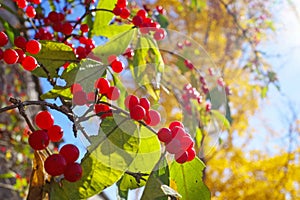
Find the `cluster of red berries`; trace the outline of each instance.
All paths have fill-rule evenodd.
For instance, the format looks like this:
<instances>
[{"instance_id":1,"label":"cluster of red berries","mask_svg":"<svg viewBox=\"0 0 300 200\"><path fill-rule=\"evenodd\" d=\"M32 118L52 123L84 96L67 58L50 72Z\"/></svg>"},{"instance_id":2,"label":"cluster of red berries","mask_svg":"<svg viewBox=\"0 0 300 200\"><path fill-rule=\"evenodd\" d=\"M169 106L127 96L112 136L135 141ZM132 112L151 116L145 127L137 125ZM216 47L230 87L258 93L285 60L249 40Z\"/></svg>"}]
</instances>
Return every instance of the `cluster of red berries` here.
<instances>
[{"instance_id":1,"label":"cluster of red berries","mask_svg":"<svg viewBox=\"0 0 300 200\"><path fill-rule=\"evenodd\" d=\"M59 154L53 154L48 157L45 161L44 165L46 172L52 176L56 176L64 174L65 179L71 182L74 182L80 179L82 175L82 171L81 166L77 163L75 163L79 156L79 151L77 147L71 144L66 144L68 145L63 146L59 152ZM35 117L35 124L42 130L37 130L31 133L28 140L30 146L35 150L41 150L45 149L49 145L50 141L55 142L60 142L63 136L63 131L61 127L57 125L54 125L54 119L52 115L47 111L40 111Z\"/></svg>"},{"instance_id":2,"label":"cluster of red berries","mask_svg":"<svg viewBox=\"0 0 300 200\"><path fill-rule=\"evenodd\" d=\"M41 3L41 0L14 0L19 8L24 9L25 9L25 14L26 12L27 17L32 18L34 18L36 15L36 11L33 5L28 5L28 3L30 3L38 5Z\"/></svg>"},{"instance_id":3,"label":"cluster of red berries","mask_svg":"<svg viewBox=\"0 0 300 200\"><path fill-rule=\"evenodd\" d=\"M45 171L52 176L59 176L63 174L64 175L64 179L70 182L75 182L81 179L82 175L82 168L80 164L75 162L78 159L79 155L79 151L77 147L75 145L71 144L66 144L60 149L59 153L56 153L51 155L45 160L44 165Z\"/></svg>"},{"instance_id":4,"label":"cluster of red berries","mask_svg":"<svg viewBox=\"0 0 300 200\"><path fill-rule=\"evenodd\" d=\"M102 77L97 80L96 81L94 85L97 90L98 90L99 94L100 94L107 97L107 99L111 100L115 100L119 99L120 95L120 90L115 86L111 86L109 81L105 78Z\"/></svg>"},{"instance_id":5,"label":"cluster of red berries","mask_svg":"<svg viewBox=\"0 0 300 200\"><path fill-rule=\"evenodd\" d=\"M121 61L120 61L119 57L118 57L115 55L110 55L108 58L108 62L112 69L115 73L119 73L123 71L124 67L125 67L123 62Z\"/></svg>"},{"instance_id":6,"label":"cluster of red berries","mask_svg":"<svg viewBox=\"0 0 300 200\"><path fill-rule=\"evenodd\" d=\"M169 128L162 128L158 131L157 136L160 141L165 143L167 152L172 153L170 154L175 154L175 158L176 162L181 163L181 164L192 160L195 158L196 154L194 147L194 142L190 135L184 130L184 126L181 122L177 121L174 121L170 123Z\"/></svg>"},{"instance_id":7,"label":"cluster of red berries","mask_svg":"<svg viewBox=\"0 0 300 200\"><path fill-rule=\"evenodd\" d=\"M13 64L20 63L23 67L26 70L30 71L34 70L37 66L38 64L35 58L31 56L25 54L25 52L27 52L31 54L38 54L41 49L41 45L38 41L34 40L31 40L27 41L23 36L19 36L15 38L14 43L17 48L13 49L9 48L4 51L0 48L0 60L3 59L5 63L9 64ZM1 47L5 46L8 42L8 37L5 32L0 32L0 47Z\"/></svg>"},{"instance_id":8,"label":"cluster of red berries","mask_svg":"<svg viewBox=\"0 0 300 200\"><path fill-rule=\"evenodd\" d=\"M129 108L130 116L131 118L137 121L145 120L143 121L149 126L155 126L159 124L161 120L161 116L160 116L159 112L150 109L150 103L148 99L146 98L138 98L137 96L133 95L128 95L125 99L125 106L128 110Z\"/></svg>"},{"instance_id":9,"label":"cluster of red berries","mask_svg":"<svg viewBox=\"0 0 300 200\"><path fill-rule=\"evenodd\" d=\"M136 15L132 17L132 22L135 26L140 28L141 33L146 34L147 34L151 31L155 32L154 33L153 36L155 40L160 40L164 39L166 35L166 31L162 28L161 27L159 23L154 21L150 18L148 16L147 10L141 9L137 11ZM130 11L126 8L127 4L127 0L118 0L112 12L117 16L119 16L123 19L127 19L131 15ZM157 11L162 13L164 9L162 7L158 7Z\"/></svg>"}]
</instances>

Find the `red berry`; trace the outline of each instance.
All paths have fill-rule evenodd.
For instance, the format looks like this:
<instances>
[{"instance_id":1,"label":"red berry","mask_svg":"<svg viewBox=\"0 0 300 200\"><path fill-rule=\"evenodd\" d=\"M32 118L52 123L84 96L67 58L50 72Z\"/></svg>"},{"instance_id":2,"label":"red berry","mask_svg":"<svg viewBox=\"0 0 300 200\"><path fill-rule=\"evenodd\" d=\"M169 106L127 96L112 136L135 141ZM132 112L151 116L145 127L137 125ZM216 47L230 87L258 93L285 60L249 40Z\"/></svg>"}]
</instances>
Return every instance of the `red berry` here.
<instances>
[{"instance_id":1,"label":"red berry","mask_svg":"<svg viewBox=\"0 0 300 200\"><path fill-rule=\"evenodd\" d=\"M194 143L193 139L189 136L187 135L179 139L181 143L181 148L184 152L185 151L193 147Z\"/></svg>"},{"instance_id":2,"label":"red berry","mask_svg":"<svg viewBox=\"0 0 300 200\"><path fill-rule=\"evenodd\" d=\"M73 26L70 24L72 23L66 22L62 25L62 33L64 33L66 35L70 35L71 34L73 30Z\"/></svg>"},{"instance_id":3,"label":"red berry","mask_svg":"<svg viewBox=\"0 0 300 200\"><path fill-rule=\"evenodd\" d=\"M88 102L87 95L84 91L77 91L73 93L73 104L76 105L80 105L80 106L84 105Z\"/></svg>"},{"instance_id":4,"label":"red berry","mask_svg":"<svg viewBox=\"0 0 300 200\"><path fill-rule=\"evenodd\" d=\"M66 168L67 164L66 160L65 160L64 156L63 156L59 154L53 154L48 157L47 158L44 163L44 167L47 173L52 176L57 176L63 174Z\"/></svg>"},{"instance_id":5,"label":"red berry","mask_svg":"<svg viewBox=\"0 0 300 200\"><path fill-rule=\"evenodd\" d=\"M166 11L163 7L159 5L160 6L156 6L156 10L161 14L163 15L167 12Z\"/></svg>"},{"instance_id":6,"label":"red berry","mask_svg":"<svg viewBox=\"0 0 300 200\"><path fill-rule=\"evenodd\" d=\"M105 78L102 78L102 77L98 79L95 83L95 88L98 88L99 89L99 93L102 94L107 94L109 90L110 86L110 85L109 81Z\"/></svg>"},{"instance_id":7,"label":"red berry","mask_svg":"<svg viewBox=\"0 0 300 200\"><path fill-rule=\"evenodd\" d=\"M130 16L130 12L127 8L123 8L121 13L120 16L121 18L126 19Z\"/></svg>"},{"instance_id":8,"label":"red berry","mask_svg":"<svg viewBox=\"0 0 300 200\"><path fill-rule=\"evenodd\" d=\"M28 6L25 11L27 16L30 18L34 18L36 14L36 11L34 7L32 6Z\"/></svg>"},{"instance_id":9,"label":"red berry","mask_svg":"<svg viewBox=\"0 0 300 200\"><path fill-rule=\"evenodd\" d=\"M88 32L89 30L89 26L86 24L81 24L80 29L82 32Z\"/></svg>"},{"instance_id":10,"label":"red berry","mask_svg":"<svg viewBox=\"0 0 300 200\"><path fill-rule=\"evenodd\" d=\"M54 125L54 119L52 115L51 116L50 112L46 111L42 111L38 113L35 117L35 122L38 127L42 129L48 129Z\"/></svg>"},{"instance_id":11,"label":"red berry","mask_svg":"<svg viewBox=\"0 0 300 200\"><path fill-rule=\"evenodd\" d=\"M117 6L115 6L115 7L112 12L113 12L114 15L119 16L122 12L122 8L121 8Z\"/></svg>"},{"instance_id":12,"label":"red berry","mask_svg":"<svg viewBox=\"0 0 300 200\"><path fill-rule=\"evenodd\" d=\"M146 113L145 109L141 106L139 105L135 105L137 106L132 107L132 109L130 109L130 117L133 119L138 121L143 119L144 118Z\"/></svg>"},{"instance_id":13,"label":"red berry","mask_svg":"<svg viewBox=\"0 0 300 200\"><path fill-rule=\"evenodd\" d=\"M26 37L20 36L19 36L15 38L14 42L15 46L24 50L26 49L26 45L27 41L25 38Z\"/></svg>"},{"instance_id":14,"label":"red berry","mask_svg":"<svg viewBox=\"0 0 300 200\"><path fill-rule=\"evenodd\" d=\"M119 61L119 58L115 55L110 55L110 57L109 55L107 59L108 63L108 64L112 64L112 62L117 61Z\"/></svg>"},{"instance_id":15,"label":"red berry","mask_svg":"<svg viewBox=\"0 0 300 200\"><path fill-rule=\"evenodd\" d=\"M24 9L27 5L27 1L25 0L17 0L17 2L16 2L18 7L22 9Z\"/></svg>"},{"instance_id":16,"label":"red berry","mask_svg":"<svg viewBox=\"0 0 300 200\"><path fill-rule=\"evenodd\" d=\"M211 110L211 103L207 102L206 105L205 110L206 108L206 112L210 112Z\"/></svg>"},{"instance_id":17,"label":"red berry","mask_svg":"<svg viewBox=\"0 0 300 200\"><path fill-rule=\"evenodd\" d=\"M29 145L35 150L42 150L46 148L49 144L49 138L47 133L43 130L39 130L32 132L29 136L28 141Z\"/></svg>"},{"instance_id":18,"label":"red berry","mask_svg":"<svg viewBox=\"0 0 300 200\"><path fill-rule=\"evenodd\" d=\"M123 71L124 67L124 65L121 61L115 60L111 63L112 70L116 73L119 73Z\"/></svg>"},{"instance_id":19,"label":"red berry","mask_svg":"<svg viewBox=\"0 0 300 200\"><path fill-rule=\"evenodd\" d=\"M136 105L140 104L139 103L139 98L134 95L128 95L125 99L124 103L126 108L130 109L129 110Z\"/></svg>"},{"instance_id":20,"label":"red berry","mask_svg":"<svg viewBox=\"0 0 300 200\"><path fill-rule=\"evenodd\" d=\"M181 164L185 163L188 159L188 155L187 152L185 152L181 153L183 152L175 154L175 158L176 162L180 163Z\"/></svg>"},{"instance_id":21,"label":"red berry","mask_svg":"<svg viewBox=\"0 0 300 200\"><path fill-rule=\"evenodd\" d=\"M63 135L63 130L60 126L56 125L54 125L48 129L47 132L48 135L50 140L53 142L58 142L62 139Z\"/></svg>"},{"instance_id":22,"label":"red berry","mask_svg":"<svg viewBox=\"0 0 300 200\"><path fill-rule=\"evenodd\" d=\"M106 94L107 98L111 100L116 100L118 99L120 95L120 91L117 87L113 86L111 86Z\"/></svg>"},{"instance_id":23,"label":"red berry","mask_svg":"<svg viewBox=\"0 0 300 200\"><path fill-rule=\"evenodd\" d=\"M21 49L15 49L15 50L18 54L18 59L17 63L22 63L22 62L25 58L26 56L23 50Z\"/></svg>"},{"instance_id":24,"label":"red berry","mask_svg":"<svg viewBox=\"0 0 300 200\"><path fill-rule=\"evenodd\" d=\"M95 113L100 116L101 119L104 119L109 116L112 116L112 112L110 107L108 105L104 104L96 104L94 108Z\"/></svg>"},{"instance_id":25,"label":"red berry","mask_svg":"<svg viewBox=\"0 0 300 200\"><path fill-rule=\"evenodd\" d=\"M21 63L24 69L30 71L34 70L37 66L38 64L35 58L31 56L27 56L23 59L22 63Z\"/></svg>"},{"instance_id":26,"label":"red berry","mask_svg":"<svg viewBox=\"0 0 300 200\"><path fill-rule=\"evenodd\" d=\"M71 89L71 93L73 94L78 91L82 91L83 89L81 85L77 83L73 83L75 84L72 84L71 88L69 89Z\"/></svg>"},{"instance_id":27,"label":"red berry","mask_svg":"<svg viewBox=\"0 0 300 200\"><path fill-rule=\"evenodd\" d=\"M123 8L127 6L127 0L118 0L116 5L121 8Z\"/></svg>"},{"instance_id":28,"label":"red berry","mask_svg":"<svg viewBox=\"0 0 300 200\"><path fill-rule=\"evenodd\" d=\"M81 179L82 175L82 168L80 164L76 163L71 163L67 165L65 170L64 175L65 180L69 181L70 182L75 182Z\"/></svg>"},{"instance_id":29,"label":"red berry","mask_svg":"<svg viewBox=\"0 0 300 200\"><path fill-rule=\"evenodd\" d=\"M149 111L144 118L145 123L150 126L155 126L159 124L161 120L161 118L160 113L154 110L149 110Z\"/></svg>"},{"instance_id":30,"label":"red berry","mask_svg":"<svg viewBox=\"0 0 300 200\"><path fill-rule=\"evenodd\" d=\"M187 161L190 161L194 159L196 155L195 149L193 148L191 148L186 151L188 155L188 157Z\"/></svg>"},{"instance_id":31,"label":"red berry","mask_svg":"<svg viewBox=\"0 0 300 200\"><path fill-rule=\"evenodd\" d=\"M157 134L158 138L161 142L168 143L172 140L172 137L171 130L167 128L161 128L158 132Z\"/></svg>"},{"instance_id":32,"label":"red berry","mask_svg":"<svg viewBox=\"0 0 300 200\"><path fill-rule=\"evenodd\" d=\"M184 62L185 66L191 70L195 68L194 67L193 63L189 60L184 60Z\"/></svg>"},{"instance_id":33,"label":"red berry","mask_svg":"<svg viewBox=\"0 0 300 200\"><path fill-rule=\"evenodd\" d=\"M175 137L180 140L181 138L187 135L187 134L183 128L178 126L175 127L171 129L173 139L174 137L175 139Z\"/></svg>"},{"instance_id":34,"label":"red berry","mask_svg":"<svg viewBox=\"0 0 300 200\"><path fill-rule=\"evenodd\" d=\"M54 22L59 22L60 20L59 14L57 12L53 11L51 11L48 16L48 18L50 21L56 23Z\"/></svg>"},{"instance_id":35,"label":"red berry","mask_svg":"<svg viewBox=\"0 0 300 200\"><path fill-rule=\"evenodd\" d=\"M139 105L141 105L147 112L150 108L150 103L148 99L146 98L140 98L140 102Z\"/></svg>"},{"instance_id":36,"label":"red berry","mask_svg":"<svg viewBox=\"0 0 300 200\"><path fill-rule=\"evenodd\" d=\"M146 11L142 9L138 11L136 15L141 17L142 19L142 20L148 17L148 15L147 11Z\"/></svg>"},{"instance_id":37,"label":"red berry","mask_svg":"<svg viewBox=\"0 0 300 200\"><path fill-rule=\"evenodd\" d=\"M135 26L139 27L143 22L143 18L141 16L137 16L137 15L133 17L132 22Z\"/></svg>"},{"instance_id":38,"label":"red berry","mask_svg":"<svg viewBox=\"0 0 300 200\"><path fill-rule=\"evenodd\" d=\"M134 55L134 50L133 49L129 47L129 49L128 47L123 55L129 57L127 58L132 58Z\"/></svg>"},{"instance_id":39,"label":"red berry","mask_svg":"<svg viewBox=\"0 0 300 200\"><path fill-rule=\"evenodd\" d=\"M11 49L6 49L3 54L3 60L8 64L13 64L17 63L19 57L17 52L15 50Z\"/></svg>"},{"instance_id":40,"label":"red berry","mask_svg":"<svg viewBox=\"0 0 300 200\"><path fill-rule=\"evenodd\" d=\"M170 154L174 154L180 151L181 150L180 147L181 144L179 140L175 138L176 139L172 139L169 143L166 144L166 148L167 152L172 153Z\"/></svg>"},{"instance_id":41,"label":"red berry","mask_svg":"<svg viewBox=\"0 0 300 200\"><path fill-rule=\"evenodd\" d=\"M154 35L154 39L158 41L164 39L166 35L166 33L164 29L160 28L161 29L157 29L154 34L153 37Z\"/></svg>"},{"instance_id":42,"label":"red berry","mask_svg":"<svg viewBox=\"0 0 300 200\"><path fill-rule=\"evenodd\" d=\"M26 45L26 51L30 53L31 54L36 54L40 52L41 48L41 44L36 40L29 40Z\"/></svg>"},{"instance_id":43,"label":"red berry","mask_svg":"<svg viewBox=\"0 0 300 200\"><path fill-rule=\"evenodd\" d=\"M79 157L79 150L75 145L71 144L67 144L65 145L60 149L59 154L62 155L65 159L67 163L72 163L76 161Z\"/></svg>"},{"instance_id":44,"label":"red berry","mask_svg":"<svg viewBox=\"0 0 300 200\"><path fill-rule=\"evenodd\" d=\"M183 129L184 125L179 121L174 121L170 123L169 128L172 129L177 126L182 127Z\"/></svg>"},{"instance_id":45,"label":"red berry","mask_svg":"<svg viewBox=\"0 0 300 200\"><path fill-rule=\"evenodd\" d=\"M5 32L1 31L0 34L0 47L3 46L5 46L8 42L8 37Z\"/></svg>"}]
</instances>

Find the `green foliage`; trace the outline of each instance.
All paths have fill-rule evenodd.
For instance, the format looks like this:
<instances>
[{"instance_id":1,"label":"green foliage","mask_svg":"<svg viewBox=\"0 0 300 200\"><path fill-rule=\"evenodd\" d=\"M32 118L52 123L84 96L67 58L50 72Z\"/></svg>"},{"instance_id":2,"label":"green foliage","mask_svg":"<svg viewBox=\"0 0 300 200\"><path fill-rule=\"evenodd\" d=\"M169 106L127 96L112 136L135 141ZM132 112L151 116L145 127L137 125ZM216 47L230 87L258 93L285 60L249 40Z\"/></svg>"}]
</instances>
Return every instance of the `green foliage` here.
<instances>
[{"instance_id":1,"label":"green foliage","mask_svg":"<svg viewBox=\"0 0 300 200\"><path fill-rule=\"evenodd\" d=\"M198 158L196 157L195 159L190 162L189 162L182 164L178 164L177 162L173 162L171 165L170 170L170 176L171 182L173 181L176 188L179 193L182 197L182 200L197 199L205 200L209 200L210 198L210 193L208 189L205 185L202 180L202 173L201 173L205 167L204 163Z\"/></svg>"},{"instance_id":2,"label":"green foliage","mask_svg":"<svg viewBox=\"0 0 300 200\"><path fill-rule=\"evenodd\" d=\"M70 100L72 97L72 96L70 88L61 87L59 86L55 86L55 87L51 89L51 90L40 96L41 99L54 99L58 97L64 97L62 98Z\"/></svg>"},{"instance_id":3,"label":"green foliage","mask_svg":"<svg viewBox=\"0 0 300 200\"><path fill-rule=\"evenodd\" d=\"M40 65L44 65L43 66L46 70L46 71L41 67L36 68L33 72L34 75L41 77L48 77L48 74L45 72L48 71L51 78L58 77L57 70L60 67L67 62L78 62L73 52L72 48L64 44L59 42L49 41L40 41L40 42L42 46L41 50L35 57Z\"/></svg>"},{"instance_id":4,"label":"green foliage","mask_svg":"<svg viewBox=\"0 0 300 200\"><path fill-rule=\"evenodd\" d=\"M212 119L213 118L217 118L215 119L219 122L219 126L220 128L225 127L226 129L230 129L230 123L226 117L226 116L223 115L223 114L216 110L211 110Z\"/></svg>"}]
</instances>

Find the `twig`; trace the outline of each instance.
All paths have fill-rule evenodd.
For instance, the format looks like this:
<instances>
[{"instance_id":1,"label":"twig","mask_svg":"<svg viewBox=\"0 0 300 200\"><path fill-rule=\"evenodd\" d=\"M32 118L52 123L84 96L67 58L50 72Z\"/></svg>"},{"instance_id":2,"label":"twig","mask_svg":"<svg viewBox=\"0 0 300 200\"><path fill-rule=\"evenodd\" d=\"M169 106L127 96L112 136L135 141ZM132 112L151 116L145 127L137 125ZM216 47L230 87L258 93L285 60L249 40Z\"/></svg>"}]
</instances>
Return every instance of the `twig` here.
<instances>
[{"instance_id":1,"label":"twig","mask_svg":"<svg viewBox=\"0 0 300 200\"><path fill-rule=\"evenodd\" d=\"M140 180L147 181L144 177L143 179L143 176L148 176L151 174L145 173L135 172L125 171L125 173L129 175L134 177L135 178L137 183L140 184Z\"/></svg>"}]
</instances>

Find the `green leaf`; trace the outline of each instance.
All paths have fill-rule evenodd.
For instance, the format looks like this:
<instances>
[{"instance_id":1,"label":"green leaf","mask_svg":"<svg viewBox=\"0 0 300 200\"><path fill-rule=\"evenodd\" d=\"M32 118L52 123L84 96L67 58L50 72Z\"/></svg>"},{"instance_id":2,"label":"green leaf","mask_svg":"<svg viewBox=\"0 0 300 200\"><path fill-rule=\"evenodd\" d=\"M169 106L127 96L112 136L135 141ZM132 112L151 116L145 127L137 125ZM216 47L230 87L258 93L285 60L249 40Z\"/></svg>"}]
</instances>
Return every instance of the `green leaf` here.
<instances>
[{"instance_id":1,"label":"green leaf","mask_svg":"<svg viewBox=\"0 0 300 200\"><path fill-rule=\"evenodd\" d=\"M54 99L58 97L62 97L66 99L72 99L72 94L70 88L61 87L59 86L55 86L54 88L44 94L43 94L39 97L44 100L47 99Z\"/></svg>"},{"instance_id":2,"label":"green leaf","mask_svg":"<svg viewBox=\"0 0 300 200\"><path fill-rule=\"evenodd\" d=\"M76 67L75 67L65 74L64 73L62 77L66 78L69 82L72 77L73 74L75 78L75 83L79 83L82 87L84 91L88 93L94 91L94 84L97 79L103 76L107 68L107 66L100 62L94 60L88 59L86 59L81 61L77 69ZM69 73L71 74L67 75L65 75Z\"/></svg>"},{"instance_id":3,"label":"green leaf","mask_svg":"<svg viewBox=\"0 0 300 200\"><path fill-rule=\"evenodd\" d=\"M133 26L131 25L124 24L120 25L114 24L110 24L112 25L107 25L99 27L97 27L95 35L99 36L103 36L109 38L111 38L121 33L129 30L133 28Z\"/></svg>"},{"instance_id":4,"label":"green leaf","mask_svg":"<svg viewBox=\"0 0 300 200\"><path fill-rule=\"evenodd\" d=\"M71 63L63 72L60 78L64 79L66 82L66 86L69 87L74 83L76 75L77 75L80 65L76 63Z\"/></svg>"},{"instance_id":5,"label":"green leaf","mask_svg":"<svg viewBox=\"0 0 300 200\"><path fill-rule=\"evenodd\" d=\"M173 181L177 190L182 197L181 199L184 200L198 199L201 200L210 200L210 193L206 185L203 183L202 178L202 172L205 166L201 160L200 162L200 159L196 157L195 159L189 162L183 163L185 164L180 164L175 161L171 164L170 171L170 175L171 181Z\"/></svg>"},{"instance_id":6,"label":"green leaf","mask_svg":"<svg viewBox=\"0 0 300 200\"><path fill-rule=\"evenodd\" d=\"M50 197L51 200L85 199L101 192L102 190L118 181L131 164L135 157L139 147L139 138L136 124L133 121L115 113L114 117L106 117L101 123L99 133L97 136L92 136L89 138L92 143L88 149L89 151L85 156L81 164L83 169L83 176L80 181L73 183L62 181L63 188L59 184L52 182Z\"/></svg>"},{"instance_id":7,"label":"green leaf","mask_svg":"<svg viewBox=\"0 0 300 200\"><path fill-rule=\"evenodd\" d=\"M261 94L261 98L263 98L267 97L268 88L268 84L267 86L262 87Z\"/></svg>"},{"instance_id":8,"label":"green leaf","mask_svg":"<svg viewBox=\"0 0 300 200\"><path fill-rule=\"evenodd\" d=\"M152 133L150 130L143 126L141 126L139 130L140 144L138 153L134 160L131 164L128 169L128 171L133 172L140 172L149 175L153 169L156 164L159 160L161 152L160 149L160 143L158 139L156 134ZM121 191L126 191L129 189L134 189L145 185L145 180L147 180L149 176L144 176L142 177L146 179L138 181L132 176L128 174L124 174L121 181L120 182L119 186Z\"/></svg>"},{"instance_id":9,"label":"green leaf","mask_svg":"<svg viewBox=\"0 0 300 200\"><path fill-rule=\"evenodd\" d=\"M226 116L223 115L223 114L216 110L211 110L212 117L214 117L218 120L220 124L220 128L223 128L223 125L226 129L230 129L231 126L229 121L227 120Z\"/></svg>"},{"instance_id":10,"label":"green leaf","mask_svg":"<svg viewBox=\"0 0 300 200\"><path fill-rule=\"evenodd\" d=\"M168 198L165 192L165 186L169 186L169 169L166 158L162 158L156 167L150 175L146 184L141 200L167 200Z\"/></svg>"},{"instance_id":11,"label":"green leaf","mask_svg":"<svg viewBox=\"0 0 300 200\"><path fill-rule=\"evenodd\" d=\"M167 17L161 14L157 15L156 18L157 22L161 25L162 28L167 28L167 27L169 24L169 22L167 18L165 18Z\"/></svg>"},{"instance_id":12,"label":"green leaf","mask_svg":"<svg viewBox=\"0 0 300 200\"><path fill-rule=\"evenodd\" d=\"M96 47L93 51L94 54L100 58L102 62L107 63L107 60L108 56L113 55L119 55L124 53L126 49L129 45L136 34L136 29L131 29L131 30L123 32L122 33L115 36L108 41L108 42L101 46Z\"/></svg>"},{"instance_id":13,"label":"green leaf","mask_svg":"<svg viewBox=\"0 0 300 200\"><path fill-rule=\"evenodd\" d=\"M14 39L15 35L19 34L18 33L16 29L12 26L5 20L1 17L0 18L0 22L2 23L3 27L5 30L5 32L7 35L11 44L15 43L14 42ZM1 6L3 5L2 3Z\"/></svg>"},{"instance_id":14,"label":"green leaf","mask_svg":"<svg viewBox=\"0 0 300 200\"><path fill-rule=\"evenodd\" d=\"M99 32L101 32L100 28L109 25L112 20L114 16L115 15L111 12L105 11L97 11L95 17L94 27L92 31L93 33L93 35L100 35ZM116 0L100 0L97 6L97 9L102 9L113 10L114 6L115 8Z\"/></svg>"},{"instance_id":15,"label":"green leaf","mask_svg":"<svg viewBox=\"0 0 300 200\"><path fill-rule=\"evenodd\" d=\"M15 178L16 177L16 173L15 173L11 171L11 172L6 173L4 174L0 174L0 179L4 179Z\"/></svg>"},{"instance_id":16,"label":"green leaf","mask_svg":"<svg viewBox=\"0 0 300 200\"><path fill-rule=\"evenodd\" d=\"M63 43L51 41L40 41L42 47L40 52L34 56L37 60L39 64L44 66L50 74L50 78L57 77L58 77L57 70L60 67L66 62L78 62L73 52L72 48L67 45ZM47 77L47 73L41 68L43 67L37 67L33 72L34 75L41 77Z\"/></svg>"}]
</instances>

